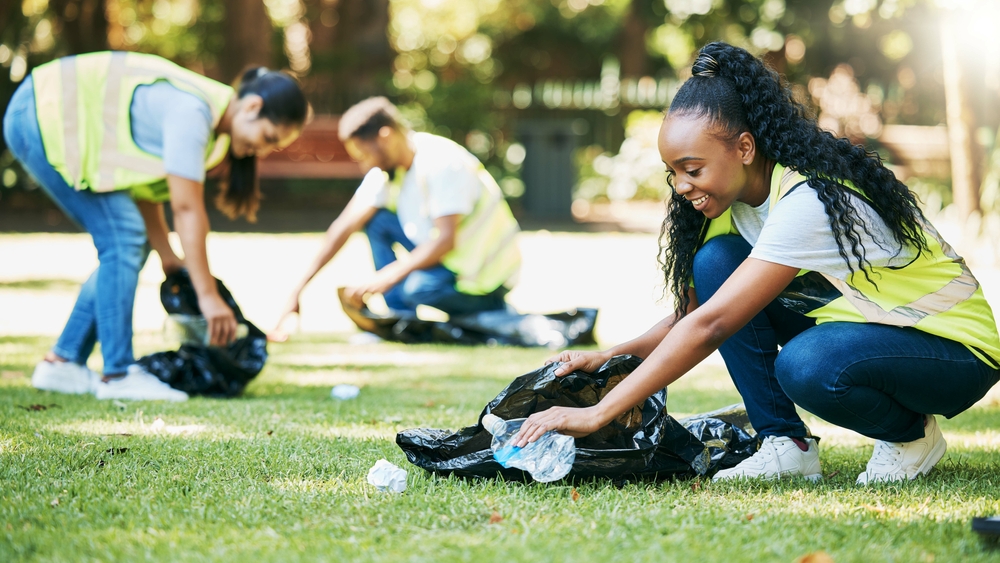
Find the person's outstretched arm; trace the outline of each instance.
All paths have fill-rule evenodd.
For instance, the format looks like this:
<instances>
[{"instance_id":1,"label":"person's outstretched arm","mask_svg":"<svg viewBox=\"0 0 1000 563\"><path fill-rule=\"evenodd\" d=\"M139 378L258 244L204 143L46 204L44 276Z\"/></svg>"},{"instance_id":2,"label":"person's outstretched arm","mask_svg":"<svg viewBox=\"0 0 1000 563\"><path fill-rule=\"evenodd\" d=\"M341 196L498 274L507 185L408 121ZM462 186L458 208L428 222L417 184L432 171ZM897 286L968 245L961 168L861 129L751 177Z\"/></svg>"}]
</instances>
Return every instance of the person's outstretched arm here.
<instances>
[{"instance_id":1,"label":"person's outstretched arm","mask_svg":"<svg viewBox=\"0 0 1000 563\"><path fill-rule=\"evenodd\" d=\"M170 193L174 225L179 236L184 254L184 261L198 298L198 305L208 323L211 345L225 345L235 339L237 323L233 311L219 295L216 282L209 268L206 245L206 238L210 228L203 197L204 187L203 183L173 175L167 175L167 181Z\"/></svg>"},{"instance_id":2,"label":"person's outstretched arm","mask_svg":"<svg viewBox=\"0 0 1000 563\"><path fill-rule=\"evenodd\" d=\"M308 284L317 274L341 249L351 234L360 230L371 220L378 208L361 201L356 194L342 212L327 230L321 247L298 284L294 288L280 316L274 332L278 330L283 320L290 314L299 312L299 304L301 293Z\"/></svg>"},{"instance_id":3,"label":"person's outstretched arm","mask_svg":"<svg viewBox=\"0 0 1000 563\"><path fill-rule=\"evenodd\" d=\"M137 199L136 203L145 223L147 234L147 238L153 250L157 252L161 262L162 269L165 275L169 275L184 267L183 260L177 256L170 245L168 236L169 230L166 221L162 204Z\"/></svg>"},{"instance_id":4,"label":"person's outstretched arm","mask_svg":"<svg viewBox=\"0 0 1000 563\"><path fill-rule=\"evenodd\" d=\"M736 270L711 299L674 325L638 368L610 392L595 406L584 408L554 407L530 416L521 429L516 445L522 446L551 430L574 436L587 435L606 425L615 418L688 372L746 324L780 294L796 276L799 269L750 258Z\"/></svg>"},{"instance_id":5,"label":"person's outstretched arm","mask_svg":"<svg viewBox=\"0 0 1000 563\"><path fill-rule=\"evenodd\" d=\"M347 290L346 297L357 306L361 306L366 295L378 293L383 294L402 281L411 273L416 270L425 269L440 264L443 257L454 248L458 225L463 217L462 215L449 215L434 219L434 227L437 232L437 236L417 246L408 254L387 265L376 273L370 282Z\"/></svg>"}]
</instances>

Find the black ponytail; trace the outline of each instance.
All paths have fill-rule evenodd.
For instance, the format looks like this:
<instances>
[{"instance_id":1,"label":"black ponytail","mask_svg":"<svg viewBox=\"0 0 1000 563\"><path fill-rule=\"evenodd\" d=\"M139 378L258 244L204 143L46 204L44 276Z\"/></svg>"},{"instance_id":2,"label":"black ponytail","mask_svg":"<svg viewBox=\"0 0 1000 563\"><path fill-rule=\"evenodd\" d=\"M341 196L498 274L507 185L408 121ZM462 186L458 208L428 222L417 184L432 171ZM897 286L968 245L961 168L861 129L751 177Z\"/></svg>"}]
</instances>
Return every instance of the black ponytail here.
<instances>
[{"instance_id":1,"label":"black ponytail","mask_svg":"<svg viewBox=\"0 0 1000 563\"><path fill-rule=\"evenodd\" d=\"M269 70L264 67L256 67L245 71L236 87L238 99L250 94L255 94L263 98L263 104L258 114L258 118L266 118L276 125L303 126L309 115L309 106L297 80L286 72ZM230 218L245 216L249 222L256 222L256 214L262 198L256 168L257 160L256 156L238 158L231 151L228 155L229 177L220 183L220 189L215 201L216 207Z\"/></svg>"},{"instance_id":2,"label":"black ponytail","mask_svg":"<svg viewBox=\"0 0 1000 563\"><path fill-rule=\"evenodd\" d=\"M707 117L726 139L736 139L743 131L754 135L761 156L789 167L806 176L825 208L841 256L852 273L860 269L870 283L874 283L869 274L870 267L856 227L871 235L867 226L859 217L845 182L851 182L890 229L899 244L922 252L928 249L921 225L925 220L911 191L885 167L877 154L820 129L776 73L746 50L716 41L702 48L692 68L692 77L683 84L672 101L668 112ZM694 255L703 239L708 220L684 198L674 193L668 200L666 218L661 228L659 261L678 307L677 320L683 316L689 304L687 289L691 276Z\"/></svg>"}]
</instances>

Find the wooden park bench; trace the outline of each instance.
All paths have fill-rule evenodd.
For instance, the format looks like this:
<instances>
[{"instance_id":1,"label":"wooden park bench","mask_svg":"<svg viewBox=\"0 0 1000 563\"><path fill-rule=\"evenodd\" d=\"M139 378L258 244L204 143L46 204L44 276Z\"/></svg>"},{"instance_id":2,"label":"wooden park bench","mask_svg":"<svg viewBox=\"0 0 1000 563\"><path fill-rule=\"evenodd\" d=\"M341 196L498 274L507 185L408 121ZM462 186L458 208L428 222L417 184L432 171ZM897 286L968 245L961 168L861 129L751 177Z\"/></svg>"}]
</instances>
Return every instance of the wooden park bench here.
<instances>
[{"instance_id":1,"label":"wooden park bench","mask_svg":"<svg viewBox=\"0 0 1000 563\"><path fill-rule=\"evenodd\" d=\"M359 166L349 156L337 133L339 117L332 115L318 115L305 127L297 140L285 149L274 152L258 163L259 176L263 179L344 179L361 178L363 174Z\"/></svg>"}]
</instances>

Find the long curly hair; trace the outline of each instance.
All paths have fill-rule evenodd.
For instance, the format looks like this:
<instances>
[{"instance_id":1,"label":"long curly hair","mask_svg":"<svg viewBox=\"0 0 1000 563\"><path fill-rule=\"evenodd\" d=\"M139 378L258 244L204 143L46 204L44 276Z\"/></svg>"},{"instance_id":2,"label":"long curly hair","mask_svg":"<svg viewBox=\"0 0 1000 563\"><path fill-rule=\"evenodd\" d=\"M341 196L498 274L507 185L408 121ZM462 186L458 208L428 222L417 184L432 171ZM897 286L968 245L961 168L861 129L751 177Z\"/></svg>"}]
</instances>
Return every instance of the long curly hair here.
<instances>
[{"instance_id":1,"label":"long curly hair","mask_svg":"<svg viewBox=\"0 0 1000 563\"><path fill-rule=\"evenodd\" d=\"M843 182L851 182L871 207L885 222L899 244L923 252L928 248L921 225L924 218L911 191L886 168L877 154L820 129L777 74L746 50L716 41L702 48L692 68L693 76L681 86L667 111L671 114L707 117L722 138L734 141L744 132L752 133L761 156L789 167L806 176L825 208L841 256L852 273L860 269L871 284L870 265L856 228L871 236L867 225L859 217L851 191ZM687 288L692 276L693 259L706 234L709 220L682 196L673 192L667 202L667 214L661 228L659 262L677 306L675 322L684 316L690 303Z\"/></svg>"}]
</instances>

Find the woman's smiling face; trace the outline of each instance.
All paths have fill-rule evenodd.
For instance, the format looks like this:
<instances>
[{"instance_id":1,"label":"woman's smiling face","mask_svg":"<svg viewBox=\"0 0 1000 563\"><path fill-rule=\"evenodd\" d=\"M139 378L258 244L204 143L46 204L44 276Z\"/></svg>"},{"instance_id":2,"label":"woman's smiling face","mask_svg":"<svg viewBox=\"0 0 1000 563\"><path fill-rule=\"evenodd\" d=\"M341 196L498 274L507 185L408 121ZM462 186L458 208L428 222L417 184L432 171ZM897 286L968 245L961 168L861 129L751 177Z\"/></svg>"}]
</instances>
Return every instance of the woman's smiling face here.
<instances>
[{"instance_id":1,"label":"woman's smiling face","mask_svg":"<svg viewBox=\"0 0 1000 563\"><path fill-rule=\"evenodd\" d=\"M754 162L756 144L750 133L741 133L734 141L727 140L721 130L711 122L708 117L689 114L668 114L664 120L659 133L658 148L675 192L691 202L695 209L710 219L720 217L736 200L757 206L767 199L766 188L762 195L758 186L751 186L748 167Z\"/></svg>"}]
</instances>

